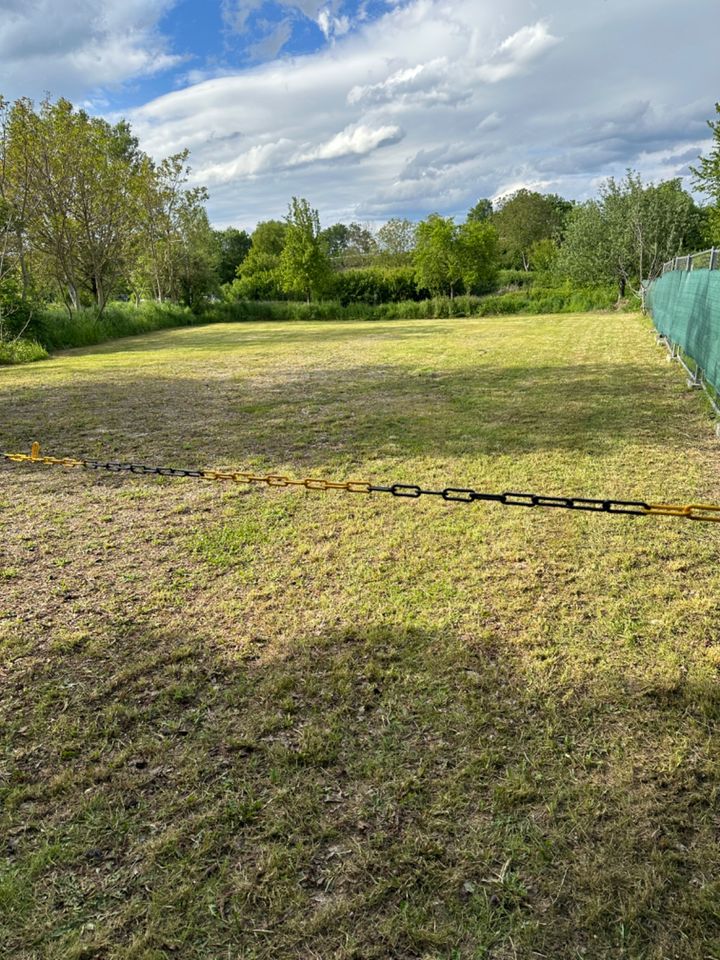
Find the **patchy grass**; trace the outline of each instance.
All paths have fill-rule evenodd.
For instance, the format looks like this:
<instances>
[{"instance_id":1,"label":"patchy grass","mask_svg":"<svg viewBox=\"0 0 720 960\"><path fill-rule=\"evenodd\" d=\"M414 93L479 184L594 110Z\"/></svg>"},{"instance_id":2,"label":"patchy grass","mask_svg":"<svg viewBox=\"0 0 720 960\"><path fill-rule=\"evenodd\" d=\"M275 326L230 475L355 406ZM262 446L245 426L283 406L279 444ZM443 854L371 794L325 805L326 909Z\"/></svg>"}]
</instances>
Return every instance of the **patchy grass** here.
<instances>
[{"instance_id":1,"label":"patchy grass","mask_svg":"<svg viewBox=\"0 0 720 960\"><path fill-rule=\"evenodd\" d=\"M720 663L718 528L707 524L308 492L230 488L196 481L114 476L6 465L0 467L0 937L6 954L20 960L204 958L554 958L701 959L720 956L720 854L718 846ZM0 371L0 418L4 449L26 449L36 437L48 452L184 465L239 466L344 477L626 498L720 500L719 451L700 399L654 345L647 323L635 316L585 315L444 322L219 325L170 331L58 356L38 366Z\"/></svg>"}]
</instances>

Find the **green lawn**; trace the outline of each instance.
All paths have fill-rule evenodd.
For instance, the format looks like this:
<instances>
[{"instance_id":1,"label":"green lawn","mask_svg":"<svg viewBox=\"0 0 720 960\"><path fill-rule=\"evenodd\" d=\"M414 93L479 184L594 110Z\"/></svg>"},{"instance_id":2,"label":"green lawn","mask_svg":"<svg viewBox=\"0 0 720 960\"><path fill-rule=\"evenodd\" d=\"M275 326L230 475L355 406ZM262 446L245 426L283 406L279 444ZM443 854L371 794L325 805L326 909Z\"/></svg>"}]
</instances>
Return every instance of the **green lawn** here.
<instances>
[{"instance_id":1,"label":"green lawn","mask_svg":"<svg viewBox=\"0 0 720 960\"><path fill-rule=\"evenodd\" d=\"M705 960L720 958L720 564L720 525L357 495L231 487L195 481L119 476L0 464L0 944L12 959L227 960L414 958ZM373 323L230 324L168 331L62 355L29 367L0 369L0 446L23 451L37 438L45 452L186 466L231 466L337 477L628 499L720 501L720 450L701 397L655 345L648 322L632 314Z\"/></svg>"}]
</instances>

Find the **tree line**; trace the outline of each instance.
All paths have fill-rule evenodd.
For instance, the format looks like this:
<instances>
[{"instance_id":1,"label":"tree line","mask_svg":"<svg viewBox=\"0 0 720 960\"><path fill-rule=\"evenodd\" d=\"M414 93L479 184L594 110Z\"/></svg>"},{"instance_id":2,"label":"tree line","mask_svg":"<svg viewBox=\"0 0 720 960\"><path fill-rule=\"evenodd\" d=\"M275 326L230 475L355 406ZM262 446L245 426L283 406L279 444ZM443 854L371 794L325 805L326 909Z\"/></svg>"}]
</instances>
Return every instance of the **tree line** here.
<instances>
[{"instance_id":1,"label":"tree line","mask_svg":"<svg viewBox=\"0 0 720 960\"><path fill-rule=\"evenodd\" d=\"M483 294L497 288L499 269L566 279L578 284L615 284L621 297L659 273L664 260L720 241L720 120L709 121L714 146L693 171L695 185L709 196L710 204L700 207L678 178L648 185L632 170L622 179L607 178L594 199L579 203L524 188L494 202L482 197L461 219L433 213L418 222L394 217L379 227L353 222L321 227L317 210L304 198L293 197L284 218L261 221L251 234L235 228L213 230L206 211L207 191L203 186L189 186L188 150L156 162L142 151L127 122L110 123L73 107L70 101L45 99L38 106L25 97L10 103L0 96L0 337L14 314L15 326L37 303L62 302L70 315L88 304L102 312L110 299L171 301L195 307L221 295L229 300L316 299L381 302L465 293Z\"/></svg>"}]
</instances>

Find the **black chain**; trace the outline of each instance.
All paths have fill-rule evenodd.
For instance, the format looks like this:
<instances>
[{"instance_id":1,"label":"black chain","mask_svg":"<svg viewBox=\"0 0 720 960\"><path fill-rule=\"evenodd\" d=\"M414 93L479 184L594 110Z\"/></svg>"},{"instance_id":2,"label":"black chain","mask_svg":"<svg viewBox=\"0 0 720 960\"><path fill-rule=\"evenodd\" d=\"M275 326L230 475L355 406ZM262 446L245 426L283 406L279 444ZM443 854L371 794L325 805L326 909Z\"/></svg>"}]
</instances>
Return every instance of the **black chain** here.
<instances>
[{"instance_id":1,"label":"black chain","mask_svg":"<svg viewBox=\"0 0 720 960\"><path fill-rule=\"evenodd\" d=\"M647 515L650 505L642 501L633 501L550 496L519 492L485 493L469 488L461 488L447 487L441 490L428 490L416 485L395 483L390 486L370 485L370 492L387 493L397 497L416 498L423 496L438 496L447 502L470 503L478 501L496 502L507 506L530 507L544 507L618 514Z\"/></svg>"},{"instance_id":2,"label":"black chain","mask_svg":"<svg viewBox=\"0 0 720 960\"><path fill-rule=\"evenodd\" d=\"M110 472L128 472L139 475L151 475L179 477L204 478L205 472L201 470L193 470L178 468L152 466L129 462L108 462L88 459L84 459L80 462L84 468L92 470L106 470Z\"/></svg>"}]
</instances>

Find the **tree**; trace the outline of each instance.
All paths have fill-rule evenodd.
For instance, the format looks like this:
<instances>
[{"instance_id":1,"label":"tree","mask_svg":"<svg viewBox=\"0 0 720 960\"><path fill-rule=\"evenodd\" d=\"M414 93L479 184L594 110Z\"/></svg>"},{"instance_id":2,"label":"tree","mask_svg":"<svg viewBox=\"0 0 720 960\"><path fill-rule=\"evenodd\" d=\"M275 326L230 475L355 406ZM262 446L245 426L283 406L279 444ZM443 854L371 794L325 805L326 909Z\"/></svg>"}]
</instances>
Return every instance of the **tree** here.
<instances>
[{"instance_id":1,"label":"tree","mask_svg":"<svg viewBox=\"0 0 720 960\"><path fill-rule=\"evenodd\" d=\"M285 244L287 232L287 223L279 220L269 220L258 223L251 237L251 251L260 254L279 257Z\"/></svg>"},{"instance_id":2,"label":"tree","mask_svg":"<svg viewBox=\"0 0 720 960\"><path fill-rule=\"evenodd\" d=\"M403 218L391 218L378 230L377 239L380 248L382 259L387 263L395 265L404 265L410 262L415 244L415 237L416 225L410 220Z\"/></svg>"},{"instance_id":3,"label":"tree","mask_svg":"<svg viewBox=\"0 0 720 960\"><path fill-rule=\"evenodd\" d=\"M246 257L237 268L237 280L232 284L233 294L241 299L262 300L269 300L281 298L283 294L279 273L280 256L284 247L288 228L285 222L274 220L268 220L257 224L251 238L251 247Z\"/></svg>"},{"instance_id":4,"label":"tree","mask_svg":"<svg viewBox=\"0 0 720 960\"><path fill-rule=\"evenodd\" d=\"M694 175L694 185L711 198L711 204L708 210L708 230L710 243L720 244L720 101L714 105L719 119L707 121L713 135L713 143L708 155L699 157L699 166L691 169Z\"/></svg>"},{"instance_id":5,"label":"tree","mask_svg":"<svg viewBox=\"0 0 720 960\"><path fill-rule=\"evenodd\" d=\"M598 201L592 200L575 207L569 219L563 244L560 250L555 266L558 273L580 284L588 284L620 281L615 268L610 236L601 205Z\"/></svg>"},{"instance_id":6,"label":"tree","mask_svg":"<svg viewBox=\"0 0 720 960\"><path fill-rule=\"evenodd\" d=\"M562 233L567 215L572 206L569 202L556 195L544 195L523 188L500 200L497 211L492 216L498 231L501 248L505 253L509 266L520 266L525 270L530 270L530 251L534 243L544 239L559 239Z\"/></svg>"},{"instance_id":7,"label":"tree","mask_svg":"<svg viewBox=\"0 0 720 960\"><path fill-rule=\"evenodd\" d=\"M286 219L287 229L285 241L279 261L278 272L282 286L287 292L303 295L308 303L322 288L326 282L329 272L329 265L320 237L319 212L311 207L306 199L293 197L290 203Z\"/></svg>"},{"instance_id":8,"label":"tree","mask_svg":"<svg viewBox=\"0 0 720 960\"><path fill-rule=\"evenodd\" d=\"M601 187L599 198L575 209L571 215L557 265L558 271L577 282L617 281L620 297L624 296L628 285L638 293L640 281L658 276L664 262L684 250L694 228L696 206L691 196L683 190L680 179L669 180L656 185L643 185L639 175L629 171L621 182L610 177Z\"/></svg>"},{"instance_id":9,"label":"tree","mask_svg":"<svg viewBox=\"0 0 720 960\"><path fill-rule=\"evenodd\" d=\"M346 248L348 252L366 256L373 254L377 251L377 242L373 233L369 226L360 224L356 222L351 222L347 228L347 239Z\"/></svg>"},{"instance_id":10,"label":"tree","mask_svg":"<svg viewBox=\"0 0 720 960\"><path fill-rule=\"evenodd\" d=\"M37 111L31 101L23 99L13 103L8 122L7 167L12 180L26 182L33 200L24 211L23 229L34 252L45 260L70 311L80 306L84 295L94 301L101 312L120 282L127 265L135 227L132 197L137 167L137 147L126 124L112 126L102 119L89 117L84 111L76 111L67 100L44 100Z\"/></svg>"},{"instance_id":11,"label":"tree","mask_svg":"<svg viewBox=\"0 0 720 960\"><path fill-rule=\"evenodd\" d=\"M455 254L457 228L452 218L445 218L434 212L425 220L418 223L416 231L416 244L413 256L418 289L425 288L435 295L449 295L452 299L456 287L462 276L460 261Z\"/></svg>"},{"instance_id":12,"label":"tree","mask_svg":"<svg viewBox=\"0 0 720 960\"><path fill-rule=\"evenodd\" d=\"M217 250L218 266L218 279L221 284L231 283L237 275L237 269L248 254L252 243L250 236L246 231L237 229L233 227L228 227L223 230L213 230Z\"/></svg>"},{"instance_id":13,"label":"tree","mask_svg":"<svg viewBox=\"0 0 720 960\"><path fill-rule=\"evenodd\" d=\"M495 289L497 280L498 252L498 237L496 228L487 220L474 219L466 221L457 228L454 255L459 262L460 275L466 292L479 294Z\"/></svg>"},{"instance_id":14,"label":"tree","mask_svg":"<svg viewBox=\"0 0 720 960\"><path fill-rule=\"evenodd\" d=\"M484 292L494 287L497 270L497 232L492 224L477 220L469 221L459 226L455 224L453 218L445 218L437 214L433 214L417 225L415 250L413 256L418 290L425 288L435 295L448 295L453 298L461 281L466 292Z\"/></svg>"},{"instance_id":15,"label":"tree","mask_svg":"<svg viewBox=\"0 0 720 960\"><path fill-rule=\"evenodd\" d=\"M491 200L485 198L481 198L476 203L468 212L467 217L467 221L483 221L489 219L493 213L493 206Z\"/></svg>"},{"instance_id":16,"label":"tree","mask_svg":"<svg viewBox=\"0 0 720 960\"><path fill-rule=\"evenodd\" d=\"M328 257L337 258L341 256L347 248L349 240L349 230L346 224L340 223L336 223L321 231L320 237Z\"/></svg>"},{"instance_id":17,"label":"tree","mask_svg":"<svg viewBox=\"0 0 720 960\"><path fill-rule=\"evenodd\" d=\"M548 238L536 241L531 247L529 253L529 260L531 268L536 271L543 272L548 272L552 271L557 258L559 246L554 240Z\"/></svg>"},{"instance_id":18,"label":"tree","mask_svg":"<svg viewBox=\"0 0 720 960\"><path fill-rule=\"evenodd\" d=\"M207 195L205 188L200 187L183 193L178 209L177 224L178 228L177 263L177 288L174 292L176 299L189 306L196 307L204 302L210 294L214 294L218 286L219 253L215 236L210 224L204 205Z\"/></svg>"}]
</instances>

